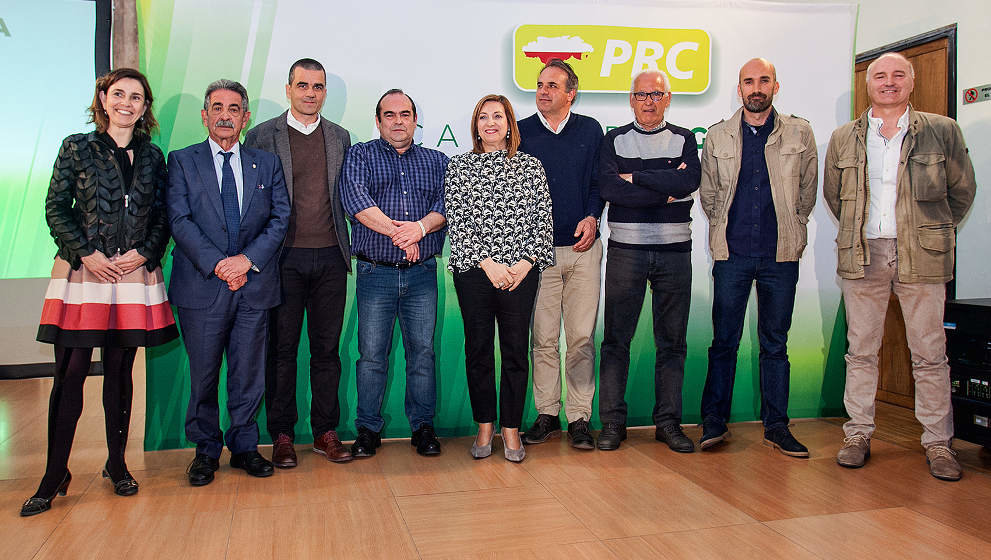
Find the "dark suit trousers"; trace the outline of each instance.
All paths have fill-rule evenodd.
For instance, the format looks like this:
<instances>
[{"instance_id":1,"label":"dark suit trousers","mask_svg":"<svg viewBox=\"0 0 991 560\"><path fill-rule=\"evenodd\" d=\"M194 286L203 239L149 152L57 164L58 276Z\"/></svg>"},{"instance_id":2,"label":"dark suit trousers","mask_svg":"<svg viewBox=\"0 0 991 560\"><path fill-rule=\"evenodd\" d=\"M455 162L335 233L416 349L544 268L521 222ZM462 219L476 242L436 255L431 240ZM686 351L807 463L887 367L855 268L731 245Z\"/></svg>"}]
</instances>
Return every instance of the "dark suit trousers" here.
<instances>
[{"instance_id":1,"label":"dark suit trousers","mask_svg":"<svg viewBox=\"0 0 991 560\"><path fill-rule=\"evenodd\" d=\"M212 306L204 309L177 307L182 336L188 353L191 382L190 398L185 425L187 438L196 444L196 451L218 459L225 443L233 454L257 450L259 432L255 417L264 393L264 367L267 350L266 342L269 309L253 309L246 301L242 291L232 292L225 287L221 291ZM218 398L219 372L225 352L227 360L227 406L230 417L230 426L223 435L220 427Z\"/></svg>"},{"instance_id":2,"label":"dark suit trousers","mask_svg":"<svg viewBox=\"0 0 991 560\"><path fill-rule=\"evenodd\" d=\"M339 247L334 246L322 248L287 248L282 256L281 268L282 304L271 311L269 362L266 372L266 407L268 432L274 441L281 432L295 439L294 427L297 422L297 358L302 325L305 312L310 350L311 425L314 438L327 431L336 429L340 420L338 393L341 374L339 345L347 294L347 268Z\"/></svg>"}]
</instances>

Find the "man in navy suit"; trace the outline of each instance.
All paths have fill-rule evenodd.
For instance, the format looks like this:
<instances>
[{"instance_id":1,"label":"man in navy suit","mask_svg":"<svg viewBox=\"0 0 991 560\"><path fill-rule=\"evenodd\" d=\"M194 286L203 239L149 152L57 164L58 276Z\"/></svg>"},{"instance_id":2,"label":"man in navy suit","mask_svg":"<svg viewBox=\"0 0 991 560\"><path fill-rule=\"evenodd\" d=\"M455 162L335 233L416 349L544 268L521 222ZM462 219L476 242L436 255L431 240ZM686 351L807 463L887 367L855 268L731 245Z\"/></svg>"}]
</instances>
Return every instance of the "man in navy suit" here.
<instances>
[{"instance_id":1,"label":"man in navy suit","mask_svg":"<svg viewBox=\"0 0 991 560\"><path fill-rule=\"evenodd\" d=\"M269 309L280 303L279 252L288 227L290 208L281 163L276 155L239 145L240 133L250 119L247 91L240 83L221 79L208 85L201 115L210 136L206 141L169 153L168 213L175 245L169 291L170 300L178 309L178 317L189 359L191 383L190 400L186 418L186 437L196 444L196 454L187 472L191 486L207 485L213 480L224 442L232 453L231 465L259 477L271 476L274 467L256 451L259 434L255 416L264 393L264 370ZM227 360L227 407L232 421L225 434L220 430L218 396L219 370L225 353Z\"/></svg>"}]
</instances>

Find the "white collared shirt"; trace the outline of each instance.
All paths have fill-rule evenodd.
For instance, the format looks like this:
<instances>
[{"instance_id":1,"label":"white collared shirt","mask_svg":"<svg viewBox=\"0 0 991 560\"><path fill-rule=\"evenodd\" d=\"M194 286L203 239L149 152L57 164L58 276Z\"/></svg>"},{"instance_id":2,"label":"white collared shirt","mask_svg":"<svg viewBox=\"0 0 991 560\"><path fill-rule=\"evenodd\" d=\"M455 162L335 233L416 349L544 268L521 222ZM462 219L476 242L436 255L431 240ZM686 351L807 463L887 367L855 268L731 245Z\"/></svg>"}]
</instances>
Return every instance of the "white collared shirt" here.
<instances>
[{"instance_id":1,"label":"white collared shirt","mask_svg":"<svg viewBox=\"0 0 991 560\"><path fill-rule=\"evenodd\" d=\"M865 236L869 239L897 237L896 209L898 172L902 145L908 128L908 108L897 121L899 131L890 139L886 139L880 132L884 120L873 116L873 108L868 113L869 128L866 135L868 176L870 195L870 205L867 222L865 226Z\"/></svg>"},{"instance_id":2,"label":"white collared shirt","mask_svg":"<svg viewBox=\"0 0 991 560\"><path fill-rule=\"evenodd\" d=\"M240 142L236 142L230 151L234 155L229 159L233 172L236 186L238 205L240 209L243 198L243 176L240 155ZM208 138L209 143L213 157L218 186L222 189L222 170L224 161L224 157L219 153L224 151L212 138Z\"/></svg>"},{"instance_id":3,"label":"white collared shirt","mask_svg":"<svg viewBox=\"0 0 991 560\"><path fill-rule=\"evenodd\" d=\"M304 124L294 117L290 109L287 113L287 124L291 127L304 135L308 135L315 131L320 124L321 121L319 115L313 123L309 124Z\"/></svg>"},{"instance_id":4,"label":"white collared shirt","mask_svg":"<svg viewBox=\"0 0 991 560\"><path fill-rule=\"evenodd\" d=\"M559 134L564 129L570 118L571 112L569 110L565 117L559 124L556 130L552 127L540 111L538 110L536 114L543 125L550 131L554 134Z\"/></svg>"}]
</instances>

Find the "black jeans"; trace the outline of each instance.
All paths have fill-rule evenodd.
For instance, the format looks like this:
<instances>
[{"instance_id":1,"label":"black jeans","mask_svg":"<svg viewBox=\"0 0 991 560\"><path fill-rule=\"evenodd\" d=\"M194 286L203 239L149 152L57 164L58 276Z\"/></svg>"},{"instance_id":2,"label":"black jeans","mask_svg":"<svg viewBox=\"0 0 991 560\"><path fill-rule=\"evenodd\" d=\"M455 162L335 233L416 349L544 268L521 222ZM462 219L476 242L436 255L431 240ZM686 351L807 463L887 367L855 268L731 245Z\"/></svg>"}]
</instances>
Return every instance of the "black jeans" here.
<instances>
[{"instance_id":1,"label":"black jeans","mask_svg":"<svg viewBox=\"0 0 991 560\"><path fill-rule=\"evenodd\" d=\"M269 323L269 362L266 371L266 398L267 430L274 440L281 432L295 438L294 427L298 419L296 403L297 358L304 314L307 319L310 356L311 423L314 438L338 426L340 418L338 394L341 372L339 349L347 292L347 268L339 247L333 246L324 248L286 248L281 260L281 284L283 303L272 310Z\"/></svg>"},{"instance_id":2,"label":"black jeans","mask_svg":"<svg viewBox=\"0 0 991 560\"><path fill-rule=\"evenodd\" d=\"M627 424L626 392L630 359L630 344L637 327L648 281L651 289L654 342L656 349L654 378L655 386L655 404L652 418L656 426L680 424L682 411L682 389L687 348L686 336L690 305L692 272L690 253L630 249L609 247L605 276L604 337L601 345L599 414L602 423Z\"/></svg>"},{"instance_id":3,"label":"black jeans","mask_svg":"<svg viewBox=\"0 0 991 560\"><path fill-rule=\"evenodd\" d=\"M529 383L529 350L530 328L540 273L534 268L513 292L494 288L483 270L476 268L468 271L454 273L454 284L461 309L464 325L467 381L474 421L478 423L496 422L496 401L494 347L496 324L498 325L501 361L501 374L498 403L500 425L505 428L517 428L521 427L525 398Z\"/></svg>"}]
</instances>

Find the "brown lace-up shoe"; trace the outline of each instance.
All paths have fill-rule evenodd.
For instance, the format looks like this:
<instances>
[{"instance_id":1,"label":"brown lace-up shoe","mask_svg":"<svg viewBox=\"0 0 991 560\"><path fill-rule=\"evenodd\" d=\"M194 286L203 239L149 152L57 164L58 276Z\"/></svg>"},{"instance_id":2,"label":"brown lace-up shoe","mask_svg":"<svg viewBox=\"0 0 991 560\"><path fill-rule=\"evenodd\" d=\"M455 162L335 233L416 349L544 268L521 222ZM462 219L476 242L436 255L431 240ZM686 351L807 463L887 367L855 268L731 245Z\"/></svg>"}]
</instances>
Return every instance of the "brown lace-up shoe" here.
<instances>
[{"instance_id":1,"label":"brown lace-up shoe","mask_svg":"<svg viewBox=\"0 0 991 560\"><path fill-rule=\"evenodd\" d=\"M350 462L353 458L352 453L344 447L335 430L330 430L318 436L314 441L313 446L314 452L324 455L329 461L337 463Z\"/></svg>"},{"instance_id":2,"label":"brown lace-up shoe","mask_svg":"<svg viewBox=\"0 0 991 560\"><path fill-rule=\"evenodd\" d=\"M273 443L273 447L272 462L275 467L282 468L293 468L297 466L297 456L294 449L293 442L289 435L281 432Z\"/></svg>"},{"instance_id":3,"label":"brown lace-up shoe","mask_svg":"<svg viewBox=\"0 0 991 560\"><path fill-rule=\"evenodd\" d=\"M929 464L930 472L932 476L938 479L948 481L958 481L962 476L962 469L955 457L957 453L945 445L933 445L926 448L927 463Z\"/></svg>"},{"instance_id":4,"label":"brown lace-up shoe","mask_svg":"<svg viewBox=\"0 0 991 560\"><path fill-rule=\"evenodd\" d=\"M844 467L851 468L858 468L863 467L867 459L870 455L870 438L862 434L855 434L852 436L844 438L843 445L837 454L836 459L838 464Z\"/></svg>"}]
</instances>

